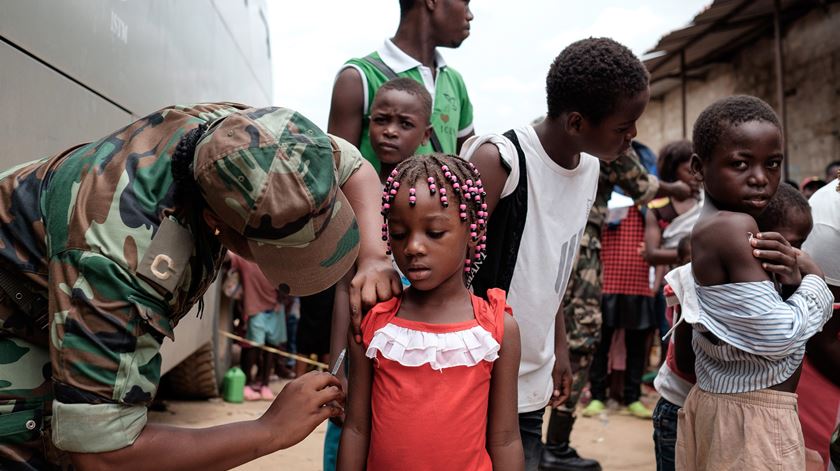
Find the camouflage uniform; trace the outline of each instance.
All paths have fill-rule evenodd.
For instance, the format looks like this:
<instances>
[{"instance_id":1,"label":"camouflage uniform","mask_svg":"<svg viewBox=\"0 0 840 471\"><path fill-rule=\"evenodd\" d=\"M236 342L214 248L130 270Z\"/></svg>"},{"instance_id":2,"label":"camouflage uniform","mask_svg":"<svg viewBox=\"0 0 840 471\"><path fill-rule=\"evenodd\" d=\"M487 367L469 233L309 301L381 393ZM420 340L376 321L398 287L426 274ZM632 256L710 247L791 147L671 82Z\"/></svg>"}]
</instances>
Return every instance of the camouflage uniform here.
<instances>
[{"instance_id":1,"label":"camouflage uniform","mask_svg":"<svg viewBox=\"0 0 840 471\"><path fill-rule=\"evenodd\" d=\"M147 407L157 390L161 365L160 346L165 336L174 339L174 326L201 297L218 272L223 255L222 246L201 220L200 211L188 211L176 204L170 158L183 135L202 124L211 124L198 146L212 149L225 139L230 150L238 138L245 143L214 162L212 168L193 171L203 193L202 178L218 178L227 210L239 213L222 219L234 228L238 214L244 234L266 246L284 238L318 237L317 217L277 223L286 212L268 211L269 218L248 219L254 210L245 210L261 187L254 180L288 179L273 161L284 158L304 182L304 190L281 187L284 193L308 191L308 205L322 205L328 219L340 193L332 187L343 184L362 163L361 155L322 133L311 123L289 109L269 108L245 112L252 125L231 130L232 115L249 107L228 103L166 107L96 142L78 146L57 155L17 167L0 174L0 269L28 281L32 288L49 298L49 329L42 330L8 298L0 301L0 469L44 469L52 465L69 466L64 452L105 452L131 445L145 426ZM348 255L354 258L359 234L352 218L334 254L318 258L325 268ZM331 174L310 160L325 155L333 157ZM204 194L204 199L216 214L221 214L213 200L220 195ZM195 168L200 164L201 150L196 150ZM276 202L250 204L257 209ZM281 198L280 208L291 204Z\"/></svg>"},{"instance_id":2,"label":"camouflage uniform","mask_svg":"<svg viewBox=\"0 0 840 471\"><path fill-rule=\"evenodd\" d=\"M572 394L564 406L566 410L574 411L582 389L587 382L589 366L599 340L601 328L601 281L600 238L601 228L608 216L608 201L615 186L619 186L627 196L633 198L636 204L644 204L651 200L659 189L659 183L655 176L648 173L631 147L627 152L611 163L601 161L601 169L597 192L581 242L580 252L571 278L563 299L564 313L573 374Z\"/></svg>"}]
</instances>

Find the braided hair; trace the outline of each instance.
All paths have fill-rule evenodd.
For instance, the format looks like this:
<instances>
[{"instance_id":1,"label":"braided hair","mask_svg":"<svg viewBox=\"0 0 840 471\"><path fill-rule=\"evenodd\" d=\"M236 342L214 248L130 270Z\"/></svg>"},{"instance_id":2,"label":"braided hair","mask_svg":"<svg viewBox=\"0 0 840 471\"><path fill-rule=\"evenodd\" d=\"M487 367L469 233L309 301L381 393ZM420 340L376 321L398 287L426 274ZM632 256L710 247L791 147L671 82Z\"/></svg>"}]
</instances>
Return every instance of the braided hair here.
<instances>
[{"instance_id":1,"label":"braided hair","mask_svg":"<svg viewBox=\"0 0 840 471\"><path fill-rule=\"evenodd\" d=\"M441 205L445 208L452 204L457 204L461 221L469 226L471 238L475 245L472 253L465 259L464 278L465 285L469 286L485 257L486 247L486 228L488 216L485 191L478 171L473 164L453 155L436 153L429 155L416 155L400 163L387 177L382 196L382 212L383 217L382 234L383 241L389 242L388 223L391 207L399 191L409 191L409 205L414 207L416 200L416 190L413 186L417 181L426 180L430 194L439 198ZM390 241L386 254L391 255Z\"/></svg>"},{"instance_id":2,"label":"braided hair","mask_svg":"<svg viewBox=\"0 0 840 471\"><path fill-rule=\"evenodd\" d=\"M200 189L193 175L193 164L197 145L207 128L206 124L202 123L195 128L185 133L179 141L171 158L171 169L173 177L174 195L174 205L193 227L197 228L206 227L202 222L201 211L204 200ZM213 237L195 237L196 253L212 253L215 248L212 244L218 244ZM204 263L205 273L215 273L215 266L212 258L205 258ZM199 297L198 302L197 317L202 318L204 307L204 297ZM194 276L190 288L191 293L197 289L201 281L201 276Z\"/></svg>"},{"instance_id":3,"label":"braided hair","mask_svg":"<svg viewBox=\"0 0 840 471\"><path fill-rule=\"evenodd\" d=\"M195 203L196 200L195 195L200 195L200 191L193 175L193 168L194 156L197 144L207 128L208 127L203 123L197 127L185 133L179 141L173 154L171 160L171 167L174 183L174 198L176 205L180 205L185 207Z\"/></svg>"}]
</instances>

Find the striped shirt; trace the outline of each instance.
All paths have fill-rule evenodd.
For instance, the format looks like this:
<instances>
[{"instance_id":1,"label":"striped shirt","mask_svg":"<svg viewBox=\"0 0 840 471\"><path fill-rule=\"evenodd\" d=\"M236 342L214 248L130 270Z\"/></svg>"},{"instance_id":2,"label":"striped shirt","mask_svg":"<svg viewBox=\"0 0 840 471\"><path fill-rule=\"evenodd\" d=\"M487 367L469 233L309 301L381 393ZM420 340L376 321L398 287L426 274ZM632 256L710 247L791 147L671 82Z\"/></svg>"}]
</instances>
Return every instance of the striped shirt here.
<instances>
[{"instance_id":1,"label":"striped shirt","mask_svg":"<svg viewBox=\"0 0 840 471\"><path fill-rule=\"evenodd\" d=\"M806 275L796 292L786 300L782 300L771 281L733 283L711 286L695 285L699 303L699 320L694 326L692 345L696 355L696 372L698 385L702 390L713 393L738 393L760 390L781 383L790 377L801 364L808 339L821 330L832 314L833 296L822 278L814 275Z\"/></svg>"}]
</instances>

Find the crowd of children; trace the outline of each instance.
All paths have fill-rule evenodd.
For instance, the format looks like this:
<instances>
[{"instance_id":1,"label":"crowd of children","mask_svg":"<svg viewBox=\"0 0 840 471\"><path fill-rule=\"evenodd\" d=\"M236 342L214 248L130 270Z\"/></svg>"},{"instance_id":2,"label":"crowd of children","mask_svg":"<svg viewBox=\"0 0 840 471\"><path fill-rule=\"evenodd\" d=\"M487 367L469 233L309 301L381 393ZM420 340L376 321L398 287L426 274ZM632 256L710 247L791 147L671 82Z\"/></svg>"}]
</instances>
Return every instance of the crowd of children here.
<instances>
[{"instance_id":1,"label":"crowd of children","mask_svg":"<svg viewBox=\"0 0 840 471\"><path fill-rule=\"evenodd\" d=\"M614 330L622 328L627 352L624 398L631 413L644 418L652 414L638 399L647 343L654 329L664 337L662 362L654 383L661 398L652 413L657 470L796 469L830 459L829 443L840 412L838 320L831 317L840 287L840 187L835 181L814 190L811 205L793 186L780 185L784 146L780 121L767 103L750 96L727 97L712 104L697 119L691 141L672 142L661 151L655 178L642 171L633 176L646 182L620 226L590 235L591 213L600 188L612 162L629 151L650 95L648 71L629 49L607 38L589 38L571 44L556 57L546 76L547 116L541 121L496 134L472 136L472 109L460 75L444 65L434 45L457 46L467 35L455 28L408 55L413 31L402 23L418 19L415 2L401 2L405 14L396 37L374 54L347 62L336 80L329 128L359 146L380 172L382 236L404 284L402 295L361 313L358 300L370 296L343 282L322 296L320 328L310 328L306 342L332 318L332 352L347 348L348 367L337 366L338 376L347 376L346 416L330 425L324 469L600 470L598 462L581 458L568 444L578 396L601 332L601 346L594 360L590 408L604 410L607 354ZM633 258L634 289L625 274L606 276L604 301L592 309L566 310L562 303L582 245L597 257ZM566 329L586 321L595 330L585 341L574 344L572 361ZM552 409L548 446L543 444L543 419L547 405ZM316 346L297 348L327 356L328 335ZM468 7L452 12L468 28L472 16ZM658 300L668 299L666 333ZM254 378L253 391L264 396L262 383ZM425 11L436 22L447 12ZM262 314L248 312L253 324ZM600 264L592 272L600 283Z\"/></svg>"}]
</instances>

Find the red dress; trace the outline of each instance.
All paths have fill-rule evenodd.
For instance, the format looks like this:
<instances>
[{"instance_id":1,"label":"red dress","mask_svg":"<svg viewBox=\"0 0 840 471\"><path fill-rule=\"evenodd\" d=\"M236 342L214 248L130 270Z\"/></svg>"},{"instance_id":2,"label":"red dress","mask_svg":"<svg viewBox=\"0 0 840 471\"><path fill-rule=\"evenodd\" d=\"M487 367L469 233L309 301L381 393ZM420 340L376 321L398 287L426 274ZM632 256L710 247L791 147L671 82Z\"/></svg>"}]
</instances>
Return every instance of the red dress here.
<instances>
[{"instance_id":1,"label":"red dress","mask_svg":"<svg viewBox=\"0 0 840 471\"><path fill-rule=\"evenodd\" d=\"M500 289L488 290L489 302L472 295L474 320L451 324L431 324L397 318L401 299L396 298L375 306L362 322L362 330L366 355L373 360L373 380L371 394L371 433L367 464L368 471L389 470L414 471L477 470L492 470L492 464L485 445L491 372L504 334L504 315L511 312L505 301L505 294Z\"/></svg>"}]
</instances>

